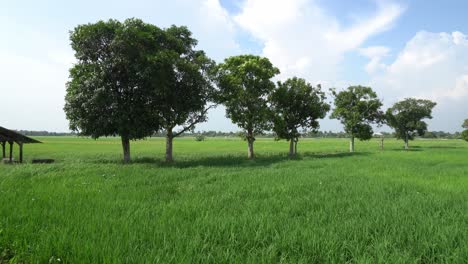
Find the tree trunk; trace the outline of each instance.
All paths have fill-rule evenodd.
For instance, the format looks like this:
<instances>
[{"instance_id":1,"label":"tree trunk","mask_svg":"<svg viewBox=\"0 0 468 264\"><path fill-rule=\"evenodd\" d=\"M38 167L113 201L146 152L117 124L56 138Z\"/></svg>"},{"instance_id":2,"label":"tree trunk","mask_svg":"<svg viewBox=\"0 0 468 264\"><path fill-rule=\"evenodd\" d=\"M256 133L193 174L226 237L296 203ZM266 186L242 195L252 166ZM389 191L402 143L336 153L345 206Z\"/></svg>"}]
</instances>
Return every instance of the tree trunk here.
<instances>
[{"instance_id":1,"label":"tree trunk","mask_svg":"<svg viewBox=\"0 0 468 264\"><path fill-rule=\"evenodd\" d=\"M354 152L354 148L355 150L354 145L355 141L354 136L351 136L350 141L350 152Z\"/></svg>"},{"instance_id":2,"label":"tree trunk","mask_svg":"<svg viewBox=\"0 0 468 264\"><path fill-rule=\"evenodd\" d=\"M165 153L166 162L173 162L173 135L172 128L170 128L167 130L166 137L166 155Z\"/></svg>"},{"instance_id":3,"label":"tree trunk","mask_svg":"<svg viewBox=\"0 0 468 264\"><path fill-rule=\"evenodd\" d=\"M290 139L289 154L289 156L294 156L294 140L292 139Z\"/></svg>"},{"instance_id":4,"label":"tree trunk","mask_svg":"<svg viewBox=\"0 0 468 264\"><path fill-rule=\"evenodd\" d=\"M297 155L297 148L298 138L296 138L294 142L294 154Z\"/></svg>"},{"instance_id":5,"label":"tree trunk","mask_svg":"<svg viewBox=\"0 0 468 264\"><path fill-rule=\"evenodd\" d=\"M253 146L255 138L254 140L254 138L252 130L248 130L247 140L248 142L248 158L250 159L254 159L255 155L254 154L254 146Z\"/></svg>"},{"instance_id":6,"label":"tree trunk","mask_svg":"<svg viewBox=\"0 0 468 264\"><path fill-rule=\"evenodd\" d=\"M381 141L380 144L381 150L384 150L384 137L381 137Z\"/></svg>"},{"instance_id":7,"label":"tree trunk","mask_svg":"<svg viewBox=\"0 0 468 264\"><path fill-rule=\"evenodd\" d=\"M405 143L405 150L408 150L409 148L409 138L407 132L405 135L405 141L404 139Z\"/></svg>"},{"instance_id":8,"label":"tree trunk","mask_svg":"<svg viewBox=\"0 0 468 264\"><path fill-rule=\"evenodd\" d=\"M131 159L130 152L130 140L126 137L121 137L123 152L123 162L125 163L129 163Z\"/></svg>"}]
</instances>

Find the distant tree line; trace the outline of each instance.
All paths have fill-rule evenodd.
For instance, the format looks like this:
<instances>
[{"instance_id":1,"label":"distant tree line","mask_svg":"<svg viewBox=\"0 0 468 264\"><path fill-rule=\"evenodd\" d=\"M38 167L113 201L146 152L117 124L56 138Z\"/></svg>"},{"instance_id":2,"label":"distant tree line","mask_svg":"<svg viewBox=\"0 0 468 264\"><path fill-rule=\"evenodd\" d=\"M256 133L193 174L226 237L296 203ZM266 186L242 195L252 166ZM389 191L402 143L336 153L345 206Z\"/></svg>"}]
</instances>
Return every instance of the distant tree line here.
<instances>
[{"instance_id":1,"label":"distant tree line","mask_svg":"<svg viewBox=\"0 0 468 264\"><path fill-rule=\"evenodd\" d=\"M204 51L196 49L197 41L186 27L173 26L163 29L136 19L128 19L123 22L112 20L77 26L70 34L71 45L77 61L70 70L64 109L72 130L78 134L98 138L104 136L121 136L124 162L130 162L130 141L157 135L166 137L166 162L173 162L173 140L177 137L194 133L195 125L206 120L208 110L220 104L224 105L227 117L242 130L238 133L247 143L247 154L250 159L255 158L254 144L257 137L270 135L278 140L287 140L289 144L289 155L296 156L300 137L348 137L351 152L355 151L355 140L369 140L374 136L373 126L387 125L394 129L394 135L404 141L405 148L409 148L409 141L427 134L428 128L424 120L430 118L436 103L427 100L408 98L396 103L384 112L382 101L371 87L351 86L343 90L331 89L331 96L335 99L333 108L327 101L326 93L320 85L314 86L302 78L296 77L274 83L273 79L281 72L267 58L248 54L229 57L219 64L207 57ZM343 125L344 133L319 132L319 120L324 118L330 110L331 118L339 120ZM206 132L213 136L219 136L219 133Z\"/></svg>"},{"instance_id":2,"label":"distant tree line","mask_svg":"<svg viewBox=\"0 0 468 264\"><path fill-rule=\"evenodd\" d=\"M195 131L193 132L187 132L180 135L182 137L194 137L200 135L202 135L208 138L213 137L231 138L235 138L239 137L242 132L237 132L229 131L231 132L215 131ZM346 138L349 136L344 132L322 131L310 131L301 133L301 138ZM419 136L420 138L433 139L464 139L461 132L455 132L453 133L441 131L427 131L423 136ZM75 132L55 132L45 131L23 130L13 130L19 133L28 136L76 136L79 135ZM380 132L381 135L374 135L374 137L394 138L396 137L395 133L391 132ZM265 138L276 138L277 136L273 133L266 132L258 137ZM159 133L155 133L150 137L167 137L163 131Z\"/></svg>"},{"instance_id":3,"label":"distant tree line","mask_svg":"<svg viewBox=\"0 0 468 264\"><path fill-rule=\"evenodd\" d=\"M41 131L23 130L13 130L21 134L28 136L75 136L78 134L75 132L57 132Z\"/></svg>"}]
</instances>

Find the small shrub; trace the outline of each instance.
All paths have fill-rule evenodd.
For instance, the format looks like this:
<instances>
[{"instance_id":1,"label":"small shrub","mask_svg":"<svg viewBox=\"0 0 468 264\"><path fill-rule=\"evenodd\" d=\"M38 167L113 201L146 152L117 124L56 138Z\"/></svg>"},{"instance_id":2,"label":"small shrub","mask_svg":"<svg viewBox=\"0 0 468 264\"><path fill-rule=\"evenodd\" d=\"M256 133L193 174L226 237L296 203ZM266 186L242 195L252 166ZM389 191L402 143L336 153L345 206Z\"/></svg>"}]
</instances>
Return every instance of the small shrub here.
<instances>
[{"instance_id":1,"label":"small shrub","mask_svg":"<svg viewBox=\"0 0 468 264\"><path fill-rule=\"evenodd\" d=\"M205 141L205 136L203 135L197 135L196 137L195 135L195 140L198 141Z\"/></svg>"}]
</instances>

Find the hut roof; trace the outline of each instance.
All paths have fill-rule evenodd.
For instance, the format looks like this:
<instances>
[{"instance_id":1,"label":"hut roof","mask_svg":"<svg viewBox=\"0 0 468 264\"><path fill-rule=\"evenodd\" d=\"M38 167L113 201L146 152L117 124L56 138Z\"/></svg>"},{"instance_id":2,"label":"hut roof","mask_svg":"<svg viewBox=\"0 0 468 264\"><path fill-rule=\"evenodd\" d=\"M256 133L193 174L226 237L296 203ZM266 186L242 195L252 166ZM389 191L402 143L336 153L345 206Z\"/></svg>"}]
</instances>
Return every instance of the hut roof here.
<instances>
[{"instance_id":1,"label":"hut roof","mask_svg":"<svg viewBox=\"0 0 468 264\"><path fill-rule=\"evenodd\" d=\"M4 142L5 141L13 141L17 143L26 143L24 144L31 143L42 143L39 141L23 135L12 130L10 130L0 126L0 141Z\"/></svg>"}]
</instances>

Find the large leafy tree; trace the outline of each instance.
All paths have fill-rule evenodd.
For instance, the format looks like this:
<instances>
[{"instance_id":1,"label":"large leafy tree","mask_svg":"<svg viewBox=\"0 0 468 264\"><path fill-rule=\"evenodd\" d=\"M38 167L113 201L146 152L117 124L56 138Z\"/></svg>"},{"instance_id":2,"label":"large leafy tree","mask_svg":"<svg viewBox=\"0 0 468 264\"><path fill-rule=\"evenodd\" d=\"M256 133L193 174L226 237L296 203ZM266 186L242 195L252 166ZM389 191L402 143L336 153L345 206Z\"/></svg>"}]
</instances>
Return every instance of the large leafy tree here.
<instances>
[{"instance_id":1,"label":"large leafy tree","mask_svg":"<svg viewBox=\"0 0 468 264\"><path fill-rule=\"evenodd\" d=\"M157 112L154 107L156 99L154 89L155 79L161 76L154 71L154 65L158 65L160 56L156 56L164 47L161 40L165 38L165 34L161 29L137 19L129 19L122 23L116 20L102 21L93 24L79 25L71 33L70 38L77 62L70 70L70 79L67 85L64 109L72 130L77 131L82 135L98 138L102 136L120 136L122 142L124 162L130 161L130 140L137 140L150 135L159 128L158 116L153 113Z\"/></svg>"},{"instance_id":2,"label":"large leafy tree","mask_svg":"<svg viewBox=\"0 0 468 264\"><path fill-rule=\"evenodd\" d=\"M231 119L233 123L237 125L244 130L243 134L248 143L248 158L254 159L254 150L253 146L255 139L255 135L260 134L269 129L271 125L269 121L270 113L269 109L268 98L275 88L275 83L271 80L275 75L279 74L279 70L266 58L252 55L241 55L225 59L224 63L218 65L216 80L219 91L217 100L225 105L226 109L226 116Z\"/></svg>"},{"instance_id":3,"label":"large leafy tree","mask_svg":"<svg viewBox=\"0 0 468 264\"><path fill-rule=\"evenodd\" d=\"M287 139L290 143L289 156L297 155L297 143L301 134L300 130L315 130L319 128L319 124L318 119L324 118L330 107L325 101L326 99L325 94L321 89L320 84L318 87L314 87L301 78L294 77L283 82L278 82L277 87L271 96L271 105L273 125L273 129L278 139Z\"/></svg>"},{"instance_id":4,"label":"large leafy tree","mask_svg":"<svg viewBox=\"0 0 468 264\"><path fill-rule=\"evenodd\" d=\"M463 128L468 129L468 119L465 119L463 124L462 125Z\"/></svg>"},{"instance_id":5,"label":"large leafy tree","mask_svg":"<svg viewBox=\"0 0 468 264\"><path fill-rule=\"evenodd\" d=\"M396 103L392 107L387 110L386 115L387 124L395 130L397 138L405 140L405 149L409 149L409 140L413 140L416 135L422 136L427 130L427 123L421 120L428 118L428 119L432 119L432 110L436 105L436 103L429 100L410 98L408 98Z\"/></svg>"},{"instance_id":6,"label":"large leafy tree","mask_svg":"<svg viewBox=\"0 0 468 264\"><path fill-rule=\"evenodd\" d=\"M350 136L350 152L354 152L355 138L362 140L367 140L371 139L373 134L372 123L380 123L383 119L383 112L380 110L382 103L375 92L370 87L356 86L352 86L347 89L339 92L332 90L333 95L335 96L335 107L332 113L331 118L340 120L344 127L345 132Z\"/></svg>"},{"instance_id":7,"label":"large leafy tree","mask_svg":"<svg viewBox=\"0 0 468 264\"><path fill-rule=\"evenodd\" d=\"M185 27L179 27L173 26L165 30L169 40L166 53L162 65L156 65L156 67L165 69L163 73L165 82L155 88L159 99L156 106L160 115L160 124L166 133L166 161L171 162L173 159L173 139L178 136L187 131L192 131L197 123L207 120L207 112L213 105L208 106L213 94L213 86L211 80L211 73L213 72L214 62L207 57L203 51L193 50L198 42L191 36L191 32ZM177 127L179 131L173 131Z\"/></svg>"}]
</instances>

